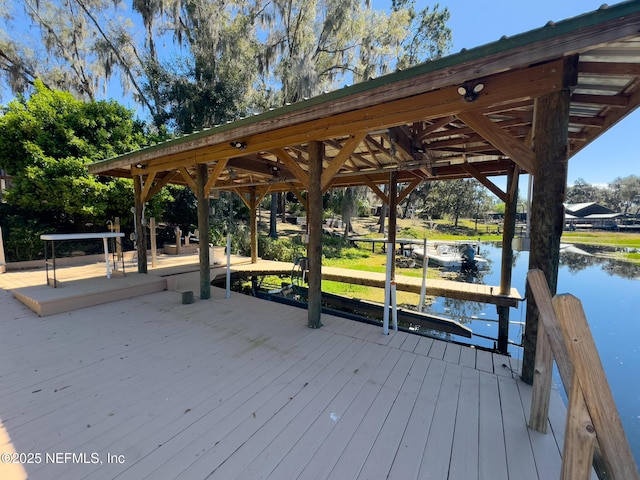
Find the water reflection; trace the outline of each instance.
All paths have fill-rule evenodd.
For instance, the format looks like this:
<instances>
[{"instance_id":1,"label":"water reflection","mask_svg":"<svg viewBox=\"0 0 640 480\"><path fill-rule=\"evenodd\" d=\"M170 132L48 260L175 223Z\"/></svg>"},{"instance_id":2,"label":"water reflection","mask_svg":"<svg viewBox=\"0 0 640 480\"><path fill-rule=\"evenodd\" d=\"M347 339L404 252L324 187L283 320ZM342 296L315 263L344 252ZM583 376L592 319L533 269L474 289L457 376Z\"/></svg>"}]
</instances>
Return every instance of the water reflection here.
<instances>
[{"instance_id":1,"label":"water reflection","mask_svg":"<svg viewBox=\"0 0 640 480\"><path fill-rule=\"evenodd\" d=\"M582 254L561 250L560 255L560 266L566 266L571 273L576 273L592 266L600 266L601 269L610 275L630 279L640 279L640 265L620 260L603 257L601 255L609 253L615 250L600 247L588 246L580 246L584 253ZM620 249L615 251L628 252L630 249Z\"/></svg>"}]
</instances>

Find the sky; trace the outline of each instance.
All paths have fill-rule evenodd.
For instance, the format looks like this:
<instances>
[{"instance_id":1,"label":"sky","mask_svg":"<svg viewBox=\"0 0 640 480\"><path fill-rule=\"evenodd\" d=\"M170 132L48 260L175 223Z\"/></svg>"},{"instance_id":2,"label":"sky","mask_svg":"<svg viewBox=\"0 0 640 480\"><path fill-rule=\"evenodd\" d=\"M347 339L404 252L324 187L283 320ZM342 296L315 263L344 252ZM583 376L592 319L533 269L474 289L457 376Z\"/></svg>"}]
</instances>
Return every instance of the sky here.
<instances>
[{"instance_id":1,"label":"sky","mask_svg":"<svg viewBox=\"0 0 640 480\"><path fill-rule=\"evenodd\" d=\"M549 21L556 22L596 10L603 4L602 0L537 0L533 1L511 0L495 0L476 2L469 0L440 0L440 7L447 7L450 12L449 26L452 31L454 46L449 53L456 53L464 48L469 49L499 40L503 36L512 36L542 27ZM640 154L634 139L640 131L640 110L636 110L573 157L569 163L568 184L572 185L576 179L581 178L590 184L605 185L617 178L635 174L640 176ZM432 1L416 0L416 8L421 9L428 5L434 5ZM377 4L379 8L390 1L379 0ZM623 2L611 1L609 6Z\"/></svg>"}]
</instances>

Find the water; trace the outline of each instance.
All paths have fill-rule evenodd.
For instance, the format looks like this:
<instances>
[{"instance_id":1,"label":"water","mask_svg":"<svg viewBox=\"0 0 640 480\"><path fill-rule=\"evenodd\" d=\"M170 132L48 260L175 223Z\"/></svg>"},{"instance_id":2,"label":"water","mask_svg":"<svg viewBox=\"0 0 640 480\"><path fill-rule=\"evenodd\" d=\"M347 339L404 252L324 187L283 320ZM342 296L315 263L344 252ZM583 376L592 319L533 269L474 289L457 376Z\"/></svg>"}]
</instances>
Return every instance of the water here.
<instances>
[{"instance_id":1,"label":"water","mask_svg":"<svg viewBox=\"0 0 640 480\"><path fill-rule=\"evenodd\" d=\"M637 463L640 466L640 376L640 317L637 312L640 299L640 266L583 254L566 252L561 254L561 261L558 278L558 293L570 293L581 300L626 433ZM497 338L498 328L496 306L438 298L430 310L437 314L448 314L467 322L475 334ZM473 281L494 285L500 285L501 248L484 244L481 254L490 261L490 269ZM518 252L514 261L512 285L524 296L525 280L529 259L528 252ZM526 305L522 301L519 309L511 309L510 322L522 322L510 325L510 342L521 345L525 318ZM472 343L485 346L493 346L493 340L474 337ZM511 345L510 352L513 356L522 358L522 348ZM584 250L594 250L582 246Z\"/></svg>"}]
</instances>

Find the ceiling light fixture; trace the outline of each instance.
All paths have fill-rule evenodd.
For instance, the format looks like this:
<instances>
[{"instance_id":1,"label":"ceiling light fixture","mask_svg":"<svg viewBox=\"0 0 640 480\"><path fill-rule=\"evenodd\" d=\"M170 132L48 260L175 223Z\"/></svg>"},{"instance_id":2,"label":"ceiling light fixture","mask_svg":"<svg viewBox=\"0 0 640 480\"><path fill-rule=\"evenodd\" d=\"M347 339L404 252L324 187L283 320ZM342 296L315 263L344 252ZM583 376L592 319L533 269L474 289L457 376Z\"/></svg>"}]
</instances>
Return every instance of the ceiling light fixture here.
<instances>
[{"instance_id":1,"label":"ceiling light fixture","mask_svg":"<svg viewBox=\"0 0 640 480\"><path fill-rule=\"evenodd\" d=\"M246 148L246 142L235 141L231 141L229 145L242 151L244 151Z\"/></svg>"},{"instance_id":2,"label":"ceiling light fixture","mask_svg":"<svg viewBox=\"0 0 640 480\"><path fill-rule=\"evenodd\" d=\"M484 83L479 82L472 84L466 83L458 87L457 92L463 97L466 102L474 102L477 98L479 94L485 87Z\"/></svg>"}]
</instances>

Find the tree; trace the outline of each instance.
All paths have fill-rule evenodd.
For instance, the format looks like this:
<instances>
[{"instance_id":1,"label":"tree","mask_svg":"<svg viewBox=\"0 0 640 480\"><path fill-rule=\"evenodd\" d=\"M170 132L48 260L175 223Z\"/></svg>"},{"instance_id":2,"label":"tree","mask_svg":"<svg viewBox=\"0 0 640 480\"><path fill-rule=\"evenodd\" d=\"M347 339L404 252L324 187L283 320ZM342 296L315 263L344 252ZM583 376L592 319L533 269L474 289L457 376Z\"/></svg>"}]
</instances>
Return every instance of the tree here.
<instances>
[{"instance_id":1,"label":"tree","mask_svg":"<svg viewBox=\"0 0 640 480\"><path fill-rule=\"evenodd\" d=\"M640 176L634 175L629 175L629 176L616 178L610 185L610 189L615 192L615 199L617 200L619 207L625 215L628 213L630 208L635 205L640 205Z\"/></svg>"},{"instance_id":2,"label":"tree","mask_svg":"<svg viewBox=\"0 0 640 480\"><path fill-rule=\"evenodd\" d=\"M30 220L34 228L51 230L82 231L97 225L105 225L107 220L116 215L126 217L132 203L131 184L128 180L96 177L88 173L87 164L138 148L146 143L150 138L142 123L133 119L133 113L115 102L82 102L73 98L71 94L47 89L40 81L34 81L35 91L28 100L21 96L3 108L0 118L0 167L12 176L12 183L5 196L12 215L23 218L26 225Z\"/></svg>"},{"instance_id":3,"label":"tree","mask_svg":"<svg viewBox=\"0 0 640 480\"><path fill-rule=\"evenodd\" d=\"M599 201L600 193L600 189L588 183L583 178L577 178L571 187L567 187L566 202L570 204L593 202Z\"/></svg>"}]
</instances>

